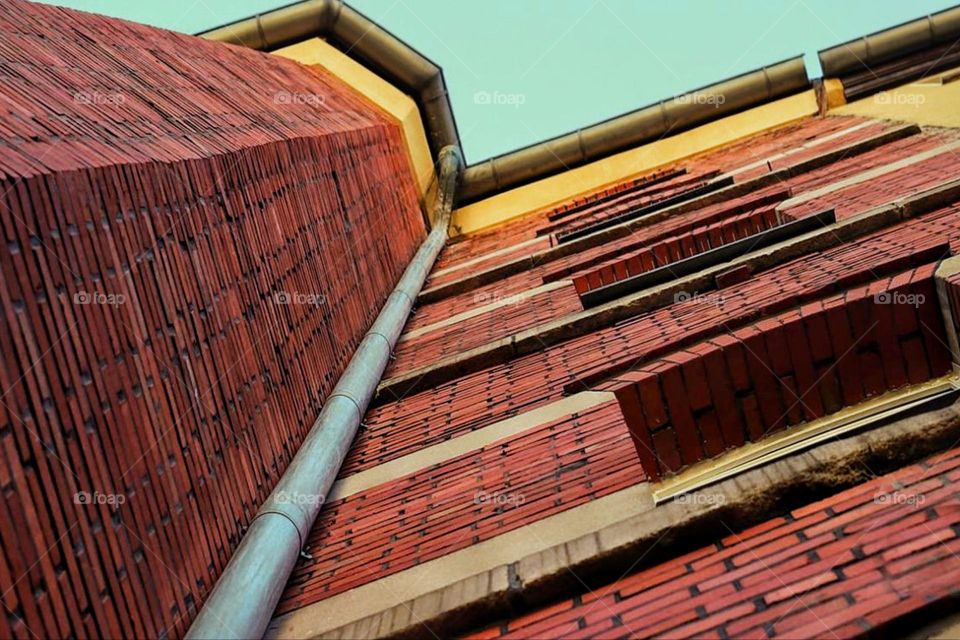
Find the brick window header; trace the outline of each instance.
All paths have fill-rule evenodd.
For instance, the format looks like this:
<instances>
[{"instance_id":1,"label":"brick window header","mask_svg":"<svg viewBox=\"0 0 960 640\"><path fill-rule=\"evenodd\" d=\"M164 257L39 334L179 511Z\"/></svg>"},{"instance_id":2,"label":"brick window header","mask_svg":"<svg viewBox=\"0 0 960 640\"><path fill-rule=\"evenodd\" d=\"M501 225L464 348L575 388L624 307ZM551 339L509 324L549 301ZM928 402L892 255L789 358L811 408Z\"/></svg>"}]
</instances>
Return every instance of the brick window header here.
<instances>
[{"instance_id":1,"label":"brick window header","mask_svg":"<svg viewBox=\"0 0 960 640\"><path fill-rule=\"evenodd\" d=\"M952 366L933 276L935 265L928 265L763 320L680 351L617 377L615 392L634 440L643 468L652 479L660 479L703 460L793 426L812 421L884 393L945 375Z\"/></svg>"}]
</instances>

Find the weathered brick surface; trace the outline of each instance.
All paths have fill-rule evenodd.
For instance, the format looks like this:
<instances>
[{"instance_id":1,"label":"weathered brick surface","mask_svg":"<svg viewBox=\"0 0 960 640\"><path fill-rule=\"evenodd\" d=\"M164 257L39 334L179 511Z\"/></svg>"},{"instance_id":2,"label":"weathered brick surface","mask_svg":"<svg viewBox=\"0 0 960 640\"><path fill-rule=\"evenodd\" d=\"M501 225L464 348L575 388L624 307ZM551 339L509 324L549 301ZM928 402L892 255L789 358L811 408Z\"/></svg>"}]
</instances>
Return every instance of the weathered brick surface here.
<instances>
[{"instance_id":1,"label":"weathered brick surface","mask_svg":"<svg viewBox=\"0 0 960 640\"><path fill-rule=\"evenodd\" d=\"M7 455L0 467L0 583L10 615L0 618L0 636L180 636L254 512L288 461L337 375L424 233L398 127L332 80L280 59L51 8L0 11L1 81L13 89L0 94L16 116L0 120L16 144L0 146L0 170L11 189L3 201L5 250L0 250L0 335L5 336L0 444ZM960 209L951 206L842 246L756 272L731 272L716 280L729 307L693 296L370 410L342 474L346 476L541 406L641 366L657 377L657 393L631 379L638 398L631 408L610 403L537 427L326 504L280 606L288 612L484 541L647 479L625 424L639 407L650 441L674 469L763 434L937 373L939 353L921 328L929 308L879 310L865 297L878 286L906 291L927 286L931 276L917 269L960 244ZM933 507L898 516L856 492L747 532L747 547L732 539L532 615L518 629L533 636L620 634L635 617L649 633L754 635L765 624L817 636L810 610L842 631L916 606L898 594L925 576L923 597L937 599L948 575L913 574L941 544L952 544L956 524L943 519L956 468L915 481L901 474ZM558 235L683 192L728 171L740 182L885 131L891 124L825 117L787 125L549 208L448 246L427 286L438 286L552 246ZM419 308L407 329L421 327L563 278L601 277L649 251L662 264L771 225L770 209L784 199L940 145L950 134L926 132L719 203L658 221L627 236ZM401 342L391 375L577 311L575 289L567 286ZM903 175L843 189L814 204L848 215L954 176L960 163L943 156ZM120 490L125 505L73 506L72 490ZM127 305L79 307L67 299L79 290L130 295ZM280 291L323 295L322 308L275 304ZM839 383L856 377L841 350L852 346L861 370L860 386ZM753 556L781 567L784 584L771 582ZM795 592L825 594L807 607L790 610ZM863 346L853 340L874 317L883 319ZM614 616L587 607L600 602L626 605ZM767 365L789 388L774 386L759 365ZM787 407L789 392L805 398L802 406ZM105 104L114 91L126 98L121 104ZM30 100L35 85L47 102Z\"/></svg>"},{"instance_id":2,"label":"weathered brick surface","mask_svg":"<svg viewBox=\"0 0 960 640\"><path fill-rule=\"evenodd\" d=\"M742 181L822 153L829 148L868 138L889 127L887 123L871 123L848 133L843 131L866 121L859 118L835 118L809 119L752 136L740 141L687 158L668 169L682 169L692 174L714 171L733 171L747 164L758 165L737 175L737 180ZM592 213L591 204L598 206L605 198L643 186L643 180L650 178L642 176L571 200L489 230L477 233L450 245L445 249L438 262L438 270L536 237L541 230L557 219L576 220L580 214ZM825 138L821 144L807 148L803 145ZM665 169L659 169L647 175L656 175ZM757 162L771 157L771 162ZM826 137L837 134L836 139ZM790 153L780 158L785 151Z\"/></svg>"},{"instance_id":3,"label":"weathered brick surface","mask_svg":"<svg viewBox=\"0 0 960 640\"><path fill-rule=\"evenodd\" d=\"M617 377L632 369L663 366L657 411L648 388L642 418L657 426L649 434L672 470L762 436L769 424L782 429L908 383L942 372L942 353L918 324L937 325L928 306L872 310L871 288L930 291L933 264L960 246L960 208L951 205L845 244L813 252L775 266L721 274L717 291L696 292L596 330L474 372L451 376L447 382L371 409L340 476L345 477L524 413L588 388L623 386ZM282 610L289 613L330 597L348 599L351 589L562 511L586 494L625 488L647 479L623 421L635 420L626 406L612 423L595 411L555 422L550 437L539 427L353 495L323 511L311 536L312 560L301 563L287 589ZM440 268L491 255L430 281L439 284L526 256L563 229L596 220L682 180L719 171L734 171L736 181L782 168L887 130L889 124L830 118L812 119L683 161L663 172L539 212L447 247ZM844 158L741 196L655 221L623 238L552 261L526 263L522 272L421 307L409 326L415 329L564 278L578 278L659 246L675 248L664 259L705 248L690 239L710 240L709 232L768 212L784 200L942 144L942 134L922 134L885 143L883 148ZM660 591L639 606L659 624L699 623L704 616L734 625L755 609L756 596L738 601L739 586L724 576L733 570L751 594L769 594L769 609L791 601L783 585L764 584L746 555L711 558L725 548L710 547L687 559L696 569L669 563L646 576L665 574L680 590ZM388 377L570 313L570 287L542 294L533 305L504 306L403 342ZM801 572L805 558L788 555L795 547L833 554L835 543L823 509L810 516L808 533L765 537L760 554L782 560L785 570L798 571L796 589L827 589L837 582L821 565ZM605 615L597 611L553 625L555 615L596 600L585 594L534 614L546 627L529 626L532 637L606 635L597 629ZM536 500L495 516L476 509L466 490L509 491L522 478ZM846 213L870 206L873 181L842 190L842 197L861 197ZM863 345L854 344L854 322L869 321L873 312L883 319L883 330L871 329ZM906 181L882 193L886 200L909 195L918 183ZM861 578L849 588L863 598L887 597L867 591L875 586ZM856 379L855 368L873 367L858 385L832 382ZM759 371L765 362L788 386L771 386L771 375ZM791 393L804 397L804 404L784 404ZM644 593L639 583L616 598ZM712 593L689 605L699 587ZM725 359L723 349L734 352L739 344L741 358ZM506 247L533 240L523 250L503 251ZM751 344L761 358L745 356L745 344ZM616 437L617 450L595 439ZM951 179L949 167L941 169L938 181ZM895 359L879 352L893 344ZM853 345L853 357L836 357ZM828 196L820 209L838 205ZM789 624L809 623L795 616Z\"/></svg>"},{"instance_id":4,"label":"weathered brick surface","mask_svg":"<svg viewBox=\"0 0 960 640\"><path fill-rule=\"evenodd\" d=\"M489 292L477 292L473 295L492 308L485 312L415 337L402 340L395 349L396 360L393 365L393 370L400 370L447 356L464 352L470 349L513 334L535 325L582 310L577 292L570 283L562 287L535 294L525 291L513 293Z\"/></svg>"},{"instance_id":5,"label":"weathered brick surface","mask_svg":"<svg viewBox=\"0 0 960 640\"><path fill-rule=\"evenodd\" d=\"M347 459L345 473L353 472L408 453L418 448L483 427L515 414L545 404L641 363L774 314L925 264L945 256L947 240L960 250L960 209L950 208L917 218L843 246L802 257L754 275L749 281L723 291L724 305L717 305L713 295L693 295L685 302L652 310L612 326L456 379L448 383L372 409L367 416L369 428L360 434Z\"/></svg>"},{"instance_id":6,"label":"weathered brick surface","mask_svg":"<svg viewBox=\"0 0 960 640\"><path fill-rule=\"evenodd\" d=\"M0 389L0 591L5 609L0 618L0 637L160 637L182 635L237 544L245 526L275 483L320 410L322 402L425 233L399 127L336 81L280 58L75 11L11 0L0 5L0 258Z\"/></svg>"},{"instance_id":7,"label":"weathered brick surface","mask_svg":"<svg viewBox=\"0 0 960 640\"><path fill-rule=\"evenodd\" d=\"M858 486L742 532L733 533L711 545L574 597L466 636L470 638L628 637L801 638L820 637L855 638L938 601L956 597L960 576L960 494L955 481L949 478L960 466L960 449L955 449L926 461Z\"/></svg>"},{"instance_id":8,"label":"weathered brick surface","mask_svg":"<svg viewBox=\"0 0 960 640\"><path fill-rule=\"evenodd\" d=\"M656 184L629 196L610 203L606 202L588 212L584 212L572 218L567 218L538 229L538 234L553 234L559 243L570 234L589 231L604 223L615 220L639 210L652 210L670 203L689 198L709 187L711 180L717 177L720 171L712 170L705 173L679 176L662 184Z\"/></svg>"},{"instance_id":9,"label":"weathered brick surface","mask_svg":"<svg viewBox=\"0 0 960 640\"><path fill-rule=\"evenodd\" d=\"M683 235L698 227L724 220L733 212L742 213L753 203L774 203L835 182L939 146L950 138L938 133L900 139L859 155L844 157L827 166L800 174L743 196L670 217L616 240L552 261L532 263L519 273L480 287L422 306L411 326L421 326L477 306L490 297L512 295L548 282L584 275L601 265L613 264L634 253L640 253L654 245ZM843 189L835 193L789 209L785 213L787 219L831 208L837 209L839 216L846 217L949 179L960 162L957 154L946 153L921 163L900 175L888 175ZM794 151L764 167L766 171L795 165L810 157L879 133L876 128L869 127L810 148L785 146L787 151ZM707 163L717 160L717 166L734 168L757 160L754 150L737 147L735 154L726 148L702 155L696 162ZM516 260L530 252L525 250L519 254L501 255L477 268L487 268L498 263ZM403 373L410 362L398 364L390 371L390 375ZM535 216L523 218L523 224L534 225ZM446 337L455 336L456 332L450 328ZM448 274L452 280L465 276ZM856 121L843 118L847 126ZM783 144L789 145L791 139L788 135ZM806 124L815 132L814 122Z\"/></svg>"}]
</instances>

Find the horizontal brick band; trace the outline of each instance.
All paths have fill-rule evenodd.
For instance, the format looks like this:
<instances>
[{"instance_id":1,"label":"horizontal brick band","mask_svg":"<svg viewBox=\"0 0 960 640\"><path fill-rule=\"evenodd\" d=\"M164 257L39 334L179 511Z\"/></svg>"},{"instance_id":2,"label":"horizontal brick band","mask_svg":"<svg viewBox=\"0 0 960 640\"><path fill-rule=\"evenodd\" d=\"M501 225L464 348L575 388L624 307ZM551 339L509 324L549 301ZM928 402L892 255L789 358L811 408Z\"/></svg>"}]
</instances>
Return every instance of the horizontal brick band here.
<instances>
[{"instance_id":1,"label":"horizontal brick band","mask_svg":"<svg viewBox=\"0 0 960 640\"><path fill-rule=\"evenodd\" d=\"M615 392L633 436L642 465L651 478L658 479L700 461L804 422L812 421L885 392L938 377L950 371L950 359L933 279L934 265L929 265L768 319L696 345L617 377L620 386Z\"/></svg>"}]
</instances>

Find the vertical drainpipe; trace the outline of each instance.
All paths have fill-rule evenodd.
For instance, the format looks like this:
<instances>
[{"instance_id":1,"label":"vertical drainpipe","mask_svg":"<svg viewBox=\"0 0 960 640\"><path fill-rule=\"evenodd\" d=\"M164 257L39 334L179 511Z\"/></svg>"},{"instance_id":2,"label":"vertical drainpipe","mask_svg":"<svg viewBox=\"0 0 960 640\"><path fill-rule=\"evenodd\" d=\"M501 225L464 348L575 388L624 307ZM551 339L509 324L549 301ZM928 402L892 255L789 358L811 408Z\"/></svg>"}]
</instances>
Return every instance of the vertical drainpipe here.
<instances>
[{"instance_id":1,"label":"vertical drainpipe","mask_svg":"<svg viewBox=\"0 0 960 640\"><path fill-rule=\"evenodd\" d=\"M456 146L446 146L439 152L437 163L438 187L432 230L413 258L370 329L364 337L290 465L256 515L185 637L194 639L262 638L325 498L336 478L368 405L374 394L415 301L440 251L446 242L456 187L462 167L462 158Z\"/></svg>"}]
</instances>

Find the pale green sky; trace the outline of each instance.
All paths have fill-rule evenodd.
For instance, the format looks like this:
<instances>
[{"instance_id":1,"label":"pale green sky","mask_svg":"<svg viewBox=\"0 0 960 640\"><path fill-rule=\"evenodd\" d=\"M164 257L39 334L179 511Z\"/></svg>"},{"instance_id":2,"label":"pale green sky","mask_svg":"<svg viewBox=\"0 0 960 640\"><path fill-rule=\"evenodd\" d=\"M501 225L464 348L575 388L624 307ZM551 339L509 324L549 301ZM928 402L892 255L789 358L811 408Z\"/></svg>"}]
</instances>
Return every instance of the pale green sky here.
<instances>
[{"instance_id":1,"label":"pale green sky","mask_svg":"<svg viewBox=\"0 0 960 640\"><path fill-rule=\"evenodd\" d=\"M350 4L386 27L443 67L465 152L471 163L511 150L800 53L805 53L811 76L819 75L816 50L954 5L956 0L451 0L350 0ZM287 4L287 0L57 0L57 4L129 19L183 32L192 33ZM487 102L476 94L499 96Z\"/></svg>"}]
</instances>

